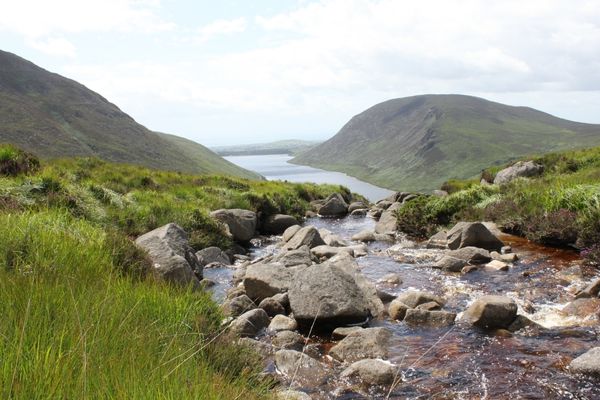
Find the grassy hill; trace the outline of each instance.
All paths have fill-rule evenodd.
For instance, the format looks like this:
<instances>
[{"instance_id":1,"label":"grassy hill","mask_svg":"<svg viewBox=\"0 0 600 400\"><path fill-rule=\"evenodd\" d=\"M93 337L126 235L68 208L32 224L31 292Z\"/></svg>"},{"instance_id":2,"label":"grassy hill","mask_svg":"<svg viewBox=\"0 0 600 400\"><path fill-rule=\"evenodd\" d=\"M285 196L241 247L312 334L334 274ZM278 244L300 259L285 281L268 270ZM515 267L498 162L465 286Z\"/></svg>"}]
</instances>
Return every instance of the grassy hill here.
<instances>
[{"instance_id":1,"label":"grassy hill","mask_svg":"<svg viewBox=\"0 0 600 400\"><path fill-rule=\"evenodd\" d=\"M423 95L387 101L376 105L354 117L330 140L297 156L292 162L327 169L341 171L377 185L398 190L429 191L438 187L446 180L471 178L483 169L491 165L500 165L526 155L578 148L600 144L600 125L586 124L568 121L527 107L513 107L470 96L456 95Z\"/></svg>"},{"instance_id":2,"label":"grassy hill","mask_svg":"<svg viewBox=\"0 0 600 400\"><path fill-rule=\"evenodd\" d=\"M195 250L216 244L226 249L231 240L208 215L208 211L220 208L243 208L269 213L305 214L311 200L348 189L330 186L249 180L231 177L182 174L87 158L53 160L40 162L10 145L0 145L0 313L4 321L0 326L0 398L5 399L110 399L268 399L268 384L260 376L262 366L254 353L236 344L223 333L221 312L205 291L196 292L155 281L148 271L151 267L147 258L132 242L132 238L171 221L186 229Z\"/></svg>"},{"instance_id":3,"label":"grassy hill","mask_svg":"<svg viewBox=\"0 0 600 400\"><path fill-rule=\"evenodd\" d=\"M200 144L178 137L150 131L98 94L76 82L45 70L11 53L0 51L0 142L12 143L43 158L54 158L80 156L84 157L91 156L114 162L126 162L156 168L193 173L218 173L250 178L260 178L255 174L229 163Z\"/></svg>"},{"instance_id":4,"label":"grassy hill","mask_svg":"<svg viewBox=\"0 0 600 400\"><path fill-rule=\"evenodd\" d=\"M282 154L296 154L314 147L322 142L317 141L295 140L281 140L275 142L244 145L222 146L213 147L212 150L222 156L255 155Z\"/></svg>"}]
</instances>

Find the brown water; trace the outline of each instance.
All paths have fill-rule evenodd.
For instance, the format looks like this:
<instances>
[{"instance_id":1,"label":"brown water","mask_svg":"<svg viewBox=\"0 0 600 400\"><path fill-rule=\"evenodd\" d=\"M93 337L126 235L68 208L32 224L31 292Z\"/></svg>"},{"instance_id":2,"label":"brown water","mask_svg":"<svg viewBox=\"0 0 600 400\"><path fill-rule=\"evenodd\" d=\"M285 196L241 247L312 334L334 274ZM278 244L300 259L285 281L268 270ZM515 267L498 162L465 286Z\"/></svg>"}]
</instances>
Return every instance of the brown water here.
<instances>
[{"instance_id":1,"label":"brown water","mask_svg":"<svg viewBox=\"0 0 600 400\"><path fill-rule=\"evenodd\" d=\"M511 335L504 332L485 332L460 324L444 329L410 327L401 322L387 320L373 321L372 326L383 326L394 332L388 359L400 368L398 383L391 391L389 386L365 389L335 378L328 385L301 388L317 399L361 399L365 398L426 399L600 399L600 381L570 374L566 368L571 360L589 349L599 345L600 331L597 314L583 318L561 314L562 307L573 299L572 288L585 282L570 272L582 262L574 251L542 247L515 236L502 236L504 242L511 245L520 258L508 272L494 272L480 270L464 275L446 273L426 266L438 251L419 248L388 251L389 244L375 243L369 246L369 255L357 260L364 274L380 288L396 294L411 288L430 291L445 297L448 302L443 309L461 314L475 298L485 294L501 294L516 299L520 312L547 329L527 329ZM375 225L371 219L346 218L341 220L315 219L306 222L321 228L325 228L346 238L361 230ZM377 282L385 275L393 272L402 275L403 284L396 286ZM331 347L328 337L314 337L311 341L323 343L325 349ZM254 255L272 251L272 247L255 248ZM224 286L217 290L225 290L228 275L224 274L220 278ZM407 259L411 262L396 262L395 258ZM326 355L322 361L331 362Z\"/></svg>"}]
</instances>

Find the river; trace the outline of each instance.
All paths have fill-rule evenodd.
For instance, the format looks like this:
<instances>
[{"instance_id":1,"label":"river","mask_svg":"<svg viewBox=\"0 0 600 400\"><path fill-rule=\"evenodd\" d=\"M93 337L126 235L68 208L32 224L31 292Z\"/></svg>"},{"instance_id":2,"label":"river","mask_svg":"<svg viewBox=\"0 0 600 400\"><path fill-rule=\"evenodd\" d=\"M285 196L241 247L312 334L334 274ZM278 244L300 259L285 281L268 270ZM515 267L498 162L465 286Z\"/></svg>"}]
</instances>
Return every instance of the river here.
<instances>
[{"instance_id":1,"label":"river","mask_svg":"<svg viewBox=\"0 0 600 400\"><path fill-rule=\"evenodd\" d=\"M288 163L293 157L286 154L277 154L275 155L235 156L223 157L227 160L246 169L256 172L263 176L269 180L278 180L294 182L309 182L318 183L339 184L348 187L351 191L362 195L371 201L376 201L384 198L393 193L391 190L379 187L339 172L330 171L299 165Z\"/></svg>"}]
</instances>

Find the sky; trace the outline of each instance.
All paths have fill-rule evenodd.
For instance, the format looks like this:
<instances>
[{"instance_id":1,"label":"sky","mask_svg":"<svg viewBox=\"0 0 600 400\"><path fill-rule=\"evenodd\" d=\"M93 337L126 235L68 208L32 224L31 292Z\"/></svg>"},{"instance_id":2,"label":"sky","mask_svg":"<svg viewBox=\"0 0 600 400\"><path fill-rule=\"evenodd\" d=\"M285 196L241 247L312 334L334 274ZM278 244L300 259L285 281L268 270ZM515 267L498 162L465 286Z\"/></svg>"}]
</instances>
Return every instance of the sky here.
<instances>
[{"instance_id":1,"label":"sky","mask_svg":"<svg viewBox=\"0 0 600 400\"><path fill-rule=\"evenodd\" d=\"M209 146L266 142L283 139L326 139L334 135L351 117L371 106L389 99L427 93L456 93L473 95L508 104L529 106L575 121L600 123L600 1L572 0L410 0L221 0L217 1L191 0L0 0L0 49L17 54L50 71L72 78L104 96L149 129L181 135Z\"/></svg>"}]
</instances>

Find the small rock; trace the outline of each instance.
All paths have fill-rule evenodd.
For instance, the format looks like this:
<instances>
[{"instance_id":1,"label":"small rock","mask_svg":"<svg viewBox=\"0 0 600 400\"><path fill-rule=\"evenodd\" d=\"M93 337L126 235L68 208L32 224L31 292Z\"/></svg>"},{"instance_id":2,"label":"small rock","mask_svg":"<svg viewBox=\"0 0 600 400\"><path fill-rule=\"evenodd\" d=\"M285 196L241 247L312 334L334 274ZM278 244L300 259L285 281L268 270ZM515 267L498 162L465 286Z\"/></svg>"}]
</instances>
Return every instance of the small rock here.
<instances>
[{"instance_id":1,"label":"small rock","mask_svg":"<svg viewBox=\"0 0 600 400\"><path fill-rule=\"evenodd\" d=\"M391 336L391 332L384 328L367 328L350 334L330 349L329 355L335 359L342 361L351 362L367 358L386 358L388 353L389 343Z\"/></svg>"},{"instance_id":2,"label":"small rock","mask_svg":"<svg viewBox=\"0 0 600 400\"><path fill-rule=\"evenodd\" d=\"M391 205L388 209L383 212L380 218L375 227L375 232L381 234L389 233L393 233L397 231L397 220L396 211L401 208L402 204L398 202Z\"/></svg>"},{"instance_id":3,"label":"small rock","mask_svg":"<svg viewBox=\"0 0 600 400\"><path fill-rule=\"evenodd\" d=\"M435 302L441 306L445 305L445 300L438 296L428 292L415 291L412 290L401 293L396 299L401 302L410 308L414 308L421 304L431 302Z\"/></svg>"},{"instance_id":4,"label":"small rock","mask_svg":"<svg viewBox=\"0 0 600 400\"><path fill-rule=\"evenodd\" d=\"M372 242L376 240L375 238L375 234L374 230L366 229L354 235L351 238L352 241L367 242Z\"/></svg>"},{"instance_id":5,"label":"small rock","mask_svg":"<svg viewBox=\"0 0 600 400\"><path fill-rule=\"evenodd\" d=\"M508 245L506 245L501 248L501 254L507 254L512 253L512 247Z\"/></svg>"},{"instance_id":6,"label":"small rock","mask_svg":"<svg viewBox=\"0 0 600 400\"><path fill-rule=\"evenodd\" d=\"M447 243L447 232L445 231L440 231L431 237L428 241L426 245L427 248L434 249L446 249L448 248Z\"/></svg>"},{"instance_id":7,"label":"small rock","mask_svg":"<svg viewBox=\"0 0 600 400\"><path fill-rule=\"evenodd\" d=\"M407 310L411 308L409 307L397 299L394 299L390 304L388 308L388 313L391 319L398 320L400 321L404 319L407 311Z\"/></svg>"},{"instance_id":8,"label":"small rock","mask_svg":"<svg viewBox=\"0 0 600 400\"><path fill-rule=\"evenodd\" d=\"M507 329L511 332L516 332L527 327L530 327L538 329L545 329L540 325L538 324L526 317L522 315L517 315L517 316L510 326Z\"/></svg>"},{"instance_id":9,"label":"small rock","mask_svg":"<svg viewBox=\"0 0 600 400\"><path fill-rule=\"evenodd\" d=\"M209 247L195 253L197 259L199 263L203 266L214 263L218 263L226 265L231 265L231 260L228 254L224 252L218 247Z\"/></svg>"},{"instance_id":10,"label":"small rock","mask_svg":"<svg viewBox=\"0 0 600 400\"><path fill-rule=\"evenodd\" d=\"M507 297L494 295L488 295L477 299L465 312L463 316L464 320L478 327L487 329L500 328L508 328L515 320L517 313L517 305L514 300Z\"/></svg>"},{"instance_id":11,"label":"small rock","mask_svg":"<svg viewBox=\"0 0 600 400\"><path fill-rule=\"evenodd\" d=\"M296 321L292 318L280 314L274 316L269 325L268 329L275 332L286 331L293 331L297 329L298 325Z\"/></svg>"},{"instance_id":12,"label":"small rock","mask_svg":"<svg viewBox=\"0 0 600 400\"><path fill-rule=\"evenodd\" d=\"M288 242L284 246L285 249L290 250L294 250L299 248L303 246L307 246L311 249L318 246L327 244L323 240L318 231L314 226L307 226L298 230Z\"/></svg>"},{"instance_id":13,"label":"small rock","mask_svg":"<svg viewBox=\"0 0 600 400\"><path fill-rule=\"evenodd\" d=\"M508 271L510 266L506 263L501 261L496 260L492 260L492 261L486 264L485 267L492 270L499 271Z\"/></svg>"},{"instance_id":14,"label":"small rock","mask_svg":"<svg viewBox=\"0 0 600 400\"><path fill-rule=\"evenodd\" d=\"M274 263L272 264L256 264L249 266L245 275L243 282L248 297L256 301L261 301L264 299L287 291L295 278L296 274L291 268L286 268L279 264Z\"/></svg>"},{"instance_id":15,"label":"small rock","mask_svg":"<svg viewBox=\"0 0 600 400\"><path fill-rule=\"evenodd\" d=\"M492 260L488 251L480 248L468 246L460 249L450 251L446 254L455 258L461 259L471 264L484 264Z\"/></svg>"},{"instance_id":16,"label":"small rock","mask_svg":"<svg viewBox=\"0 0 600 400\"><path fill-rule=\"evenodd\" d=\"M410 325L418 326L439 327L443 327L453 325L457 315L454 313L443 311L430 311L419 309L407 309L404 322Z\"/></svg>"},{"instance_id":17,"label":"small rock","mask_svg":"<svg viewBox=\"0 0 600 400\"><path fill-rule=\"evenodd\" d=\"M324 205L319 208L318 214L322 216L345 216L348 212L348 205L343 198L338 192L334 194L329 196Z\"/></svg>"},{"instance_id":18,"label":"small rock","mask_svg":"<svg viewBox=\"0 0 600 400\"><path fill-rule=\"evenodd\" d=\"M282 305L276 300L272 297L263 299L259 304L258 307L262 309L266 312L269 317L273 317L280 314L285 314L285 309L283 305Z\"/></svg>"},{"instance_id":19,"label":"small rock","mask_svg":"<svg viewBox=\"0 0 600 400\"><path fill-rule=\"evenodd\" d=\"M368 211L366 210L368 209L359 209L352 211L350 214L351 217L360 218L362 217L366 217Z\"/></svg>"},{"instance_id":20,"label":"small rock","mask_svg":"<svg viewBox=\"0 0 600 400\"><path fill-rule=\"evenodd\" d=\"M494 251L490 253L490 257L494 260L510 263L517 262L518 258L517 254L513 253L503 254Z\"/></svg>"},{"instance_id":21,"label":"small rock","mask_svg":"<svg viewBox=\"0 0 600 400\"><path fill-rule=\"evenodd\" d=\"M433 311L442 309L441 308L441 307L438 303L431 301L433 302L429 302L421 304L416 307L416 309L428 311Z\"/></svg>"},{"instance_id":22,"label":"small rock","mask_svg":"<svg viewBox=\"0 0 600 400\"><path fill-rule=\"evenodd\" d=\"M273 261L283 264L284 267L290 267L303 265L310 266L313 262L313 257L310 250L308 246L303 246L295 250L284 251L275 257Z\"/></svg>"},{"instance_id":23,"label":"small rock","mask_svg":"<svg viewBox=\"0 0 600 400\"><path fill-rule=\"evenodd\" d=\"M248 311L256 308L256 305L247 295L243 294L230 300L225 301L221 307L225 315L236 317L241 315Z\"/></svg>"},{"instance_id":24,"label":"small rock","mask_svg":"<svg viewBox=\"0 0 600 400\"><path fill-rule=\"evenodd\" d=\"M355 362L341 373L341 377L349 377L358 376L364 384L371 385L380 385L389 384L393 382L396 376L396 369L391 363L376 359L366 359Z\"/></svg>"},{"instance_id":25,"label":"small rock","mask_svg":"<svg viewBox=\"0 0 600 400\"><path fill-rule=\"evenodd\" d=\"M340 340L353 333L359 331L363 329L365 329L361 327L356 326L352 327L339 327L335 329L332 333L332 339L335 340Z\"/></svg>"},{"instance_id":26,"label":"small rock","mask_svg":"<svg viewBox=\"0 0 600 400\"><path fill-rule=\"evenodd\" d=\"M283 243L284 242L288 242L301 228L301 226L299 225L293 225L285 230L282 236Z\"/></svg>"},{"instance_id":27,"label":"small rock","mask_svg":"<svg viewBox=\"0 0 600 400\"><path fill-rule=\"evenodd\" d=\"M255 351L264 358L271 357L274 353L274 348L270 345L261 341L250 338L245 337L238 339L237 343L241 345L249 347Z\"/></svg>"},{"instance_id":28,"label":"small rock","mask_svg":"<svg viewBox=\"0 0 600 400\"><path fill-rule=\"evenodd\" d=\"M475 265L468 265L461 269L461 274L467 274L475 271L479 269L479 267Z\"/></svg>"},{"instance_id":29,"label":"small rock","mask_svg":"<svg viewBox=\"0 0 600 400\"><path fill-rule=\"evenodd\" d=\"M499 250L504 246L503 242L496 237L483 223L477 222L459 222L447 233L448 241L448 247L453 250L472 246L488 250Z\"/></svg>"},{"instance_id":30,"label":"small rock","mask_svg":"<svg viewBox=\"0 0 600 400\"><path fill-rule=\"evenodd\" d=\"M576 358L571 362L569 367L572 372L582 374L600 377L600 347L596 347L589 350L585 353Z\"/></svg>"},{"instance_id":31,"label":"small rock","mask_svg":"<svg viewBox=\"0 0 600 400\"><path fill-rule=\"evenodd\" d=\"M212 287L216 285L217 283L213 280L207 278L203 278L199 283L201 288L203 289L207 289Z\"/></svg>"},{"instance_id":32,"label":"small rock","mask_svg":"<svg viewBox=\"0 0 600 400\"><path fill-rule=\"evenodd\" d=\"M287 390L278 391L275 396L277 400L311 400L312 398L307 394L306 393L294 390L289 389Z\"/></svg>"},{"instance_id":33,"label":"small rock","mask_svg":"<svg viewBox=\"0 0 600 400\"><path fill-rule=\"evenodd\" d=\"M597 297L600 292L600 278L598 278L590 283L590 284L577 294L576 297L578 299L582 298Z\"/></svg>"},{"instance_id":34,"label":"small rock","mask_svg":"<svg viewBox=\"0 0 600 400\"><path fill-rule=\"evenodd\" d=\"M234 240L241 242L247 242L254 237L257 225L257 216L253 211L240 209L220 209L210 213L211 217L225 224L233 236Z\"/></svg>"},{"instance_id":35,"label":"small rock","mask_svg":"<svg viewBox=\"0 0 600 400\"><path fill-rule=\"evenodd\" d=\"M451 256L445 255L440 260L435 263L435 267L443 270L447 272L459 272L463 269L466 264L466 261Z\"/></svg>"},{"instance_id":36,"label":"small rock","mask_svg":"<svg viewBox=\"0 0 600 400\"><path fill-rule=\"evenodd\" d=\"M377 289L377 296L383 303L387 303L393 301L396 297L396 295L389 293L380 289Z\"/></svg>"},{"instance_id":37,"label":"small rock","mask_svg":"<svg viewBox=\"0 0 600 400\"><path fill-rule=\"evenodd\" d=\"M301 351L303 348L306 342L304 337L298 333L288 330L284 330L278 332L272 340L272 345L277 348L284 349L291 349Z\"/></svg>"},{"instance_id":38,"label":"small rock","mask_svg":"<svg viewBox=\"0 0 600 400\"><path fill-rule=\"evenodd\" d=\"M543 173L544 169L543 165L535 163L534 161L519 161L511 166L501 170L496 175L494 180L494 184L500 185L511 181L518 177L530 177L537 176Z\"/></svg>"},{"instance_id":39,"label":"small rock","mask_svg":"<svg viewBox=\"0 0 600 400\"><path fill-rule=\"evenodd\" d=\"M282 214L276 214L270 216L266 218L262 225L261 232L268 234L278 235L283 233L289 228L293 226L297 226L299 224L297 220L293 216Z\"/></svg>"},{"instance_id":40,"label":"small rock","mask_svg":"<svg viewBox=\"0 0 600 400\"><path fill-rule=\"evenodd\" d=\"M247 312L241 315L232 322L229 329L232 334L242 337L254 337L263 329L267 327L270 323L269 318L265 311L259 308Z\"/></svg>"},{"instance_id":41,"label":"small rock","mask_svg":"<svg viewBox=\"0 0 600 400\"><path fill-rule=\"evenodd\" d=\"M366 210L368 207L362 202L354 202L350 204L348 208L348 212L351 213L356 210Z\"/></svg>"},{"instance_id":42,"label":"small rock","mask_svg":"<svg viewBox=\"0 0 600 400\"><path fill-rule=\"evenodd\" d=\"M382 283L386 283L395 285L399 285L403 282L401 277L399 274L391 273L386 275L380 280Z\"/></svg>"},{"instance_id":43,"label":"small rock","mask_svg":"<svg viewBox=\"0 0 600 400\"><path fill-rule=\"evenodd\" d=\"M275 353L275 363L278 370L289 377L294 377L300 381L316 384L321 383L326 379L329 372L327 368L323 364L303 353L293 350L280 350Z\"/></svg>"}]
</instances>

